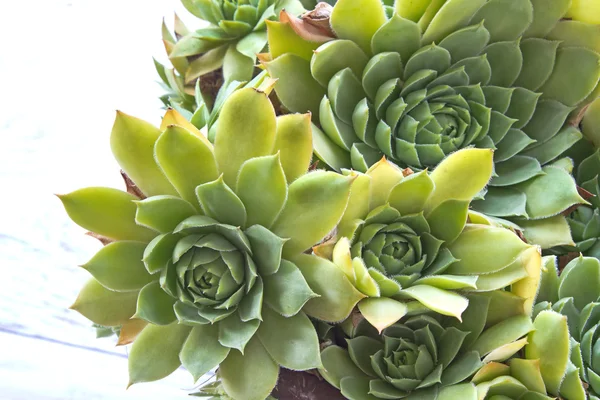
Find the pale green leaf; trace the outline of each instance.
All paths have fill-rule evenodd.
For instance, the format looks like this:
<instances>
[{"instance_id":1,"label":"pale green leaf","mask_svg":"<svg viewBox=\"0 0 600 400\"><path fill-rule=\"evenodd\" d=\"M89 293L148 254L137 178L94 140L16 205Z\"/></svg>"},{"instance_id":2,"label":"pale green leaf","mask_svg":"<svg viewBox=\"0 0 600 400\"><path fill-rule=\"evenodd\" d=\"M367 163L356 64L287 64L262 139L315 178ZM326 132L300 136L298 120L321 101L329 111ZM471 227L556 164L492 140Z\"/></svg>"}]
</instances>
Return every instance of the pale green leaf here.
<instances>
[{"instance_id":1,"label":"pale green leaf","mask_svg":"<svg viewBox=\"0 0 600 400\"><path fill-rule=\"evenodd\" d=\"M223 175L224 181L234 188L241 165L251 158L270 154L273 148L276 130L276 121L275 112L267 94L252 88L245 88L234 92L227 100L221 110L215 142L215 154L219 170Z\"/></svg>"},{"instance_id":2,"label":"pale green leaf","mask_svg":"<svg viewBox=\"0 0 600 400\"><path fill-rule=\"evenodd\" d=\"M117 326L122 324L129 320L134 314L138 295L138 291L122 292L117 292L107 289L94 279L90 279L82 288L75 302L70 308L78 312L93 322L103 326Z\"/></svg>"},{"instance_id":3,"label":"pale green leaf","mask_svg":"<svg viewBox=\"0 0 600 400\"><path fill-rule=\"evenodd\" d=\"M263 400L271 393L275 386L278 378L279 367L263 346L256 335L247 345L243 356L238 350L232 350L224 361L220 364L219 371L220 376L223 387L227 394L235 399L254 400Z\"/></svg>"},{"instance_id":4,"label":"pale green leaf","mask_svg":"<svg viewBox=\"0 0 600 400\"><path fill-rule=\"evenodd\" d=\"M77 190L68 194L58 196L70 218L78 225L102 236L117 240L136 240L147 242L156 236L156 232L135 223L136 206L134 202L137 198L130 194L116 189L97 187L91 187Z\"/></svg>"},{"instance_id":5,"label":"pale green leaf","mask_svg":"<svg viewBox=\"0 0 600 400\"><path fill-rule=\"evenodd\" d=\"M284 247L284 257L298 254L316 244L332 230L340 220L346 207L348 201L353 178L339 175L332 172L317 171L303 176L295 181L289 186L288 199L283 210L270 230L281 238L289 238Z\"/></svg>"},{"instance_id":6,"label":"pale green leaf","mask_svg":"<svg viewBox=\"0 0 600 400\"><path fill-rule=\"evenodd\" d=\"M191 328L187 326L175 323L165 326L147 325L138 336L130 350L128 363L129 365L129 386L136 383L156 381L169 375L177 369L181 364L179 354L190 332Z\"/></svg>"},{"instance_id":7,"label":"pale green leaf","mask_svg":"<svg viewBox=\"0 0 600 400\"><path fill-rule=\"evenodd\" d=\"M142 242L128 241L120 241L107 244L95 254L92 259L81 267L85 269L99 282L108 289L118 291L127 291L138 290L155 279L157 278L150 275L146 269L142 260L146 244Z\"/></svg>"}]
</instances>

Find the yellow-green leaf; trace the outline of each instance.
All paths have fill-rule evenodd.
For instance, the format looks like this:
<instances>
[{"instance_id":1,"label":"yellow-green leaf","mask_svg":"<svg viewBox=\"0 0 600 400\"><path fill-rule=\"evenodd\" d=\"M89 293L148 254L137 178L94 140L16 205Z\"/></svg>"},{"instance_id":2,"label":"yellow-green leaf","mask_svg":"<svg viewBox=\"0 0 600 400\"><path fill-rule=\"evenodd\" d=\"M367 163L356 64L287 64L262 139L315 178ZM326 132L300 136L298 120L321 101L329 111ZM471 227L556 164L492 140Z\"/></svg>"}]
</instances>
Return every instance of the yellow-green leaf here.
<instances>
[{"instance_id":1,"label":"yellow-green leaf","mask_svg":"<svg viewBox=\"0 0 600 400\"><path fill-rule=\"evenodd\" d=\"M177 195L176 191L158 166L154 158L154 145L160 135L161 131L149 123L121 112L117 112L110 139L113 155L123 170L146 196L166 194Z\"/></svg>"},{"instance_id":2,"label":"yellow-green leaf","mask_svg":"<svg viewBox=\"0 0 600 400\"><path fill-rule=\"evenodd\" d=\"M115 240L137 240L145 242L149 242L157 233L145 227L140 226L135 223L136 206L134 202L137 198L130 194L116 189L99 187L90 187L88 188L80 189L68 194L58 196L70 218L77 224L83 228Z\"/></svg>"}]
</instances>

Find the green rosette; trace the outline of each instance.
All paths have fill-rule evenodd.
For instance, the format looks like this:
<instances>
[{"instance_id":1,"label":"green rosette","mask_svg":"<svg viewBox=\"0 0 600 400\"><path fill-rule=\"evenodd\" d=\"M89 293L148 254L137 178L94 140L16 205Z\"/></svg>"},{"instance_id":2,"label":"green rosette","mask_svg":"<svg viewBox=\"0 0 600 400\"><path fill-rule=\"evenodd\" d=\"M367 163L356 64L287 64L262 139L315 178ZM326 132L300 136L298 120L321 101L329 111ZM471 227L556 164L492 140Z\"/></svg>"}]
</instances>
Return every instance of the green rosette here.
<instances>
[{"instance_id":1,"label":"green rosette","mask_svg":"<svg viewBox=\"0 0 600 400\"><path fill-rule=\"evenodd\" d=\"M191 124L174 110L167 111L160 128L119 112L111 136L111 148L118 163L134 183L137 196L115 189L96 187L82 189L59 197L73 221L109 243L83 266L94 276L84 287L72 307L97 325L120 328L120 344L134 342L129 355L130 384L161 379L182 365L197 379L217 366L222 387L228 396L237 400L261 400L267 397L276 384L280 366L295 370L309 370L320 366L319 343L313 324L302 310L307 301L316 296L293 259L323 239L338 223L347 205L353 178L318 170L307 175L312 155L310 115L294 114L277 117L266 93L252 88L238 90L230 96L221 110L217 137L214 146Z\"/></svg>"},{"instance_id":2,"label":"green rosette","mask_svg":"<svg viewBox=\"0 0 600 400\"><path fill-rule=\"evenodd\" d=\"M350 168L365 172L384 155L399 166L418 170L435 168L447 155L467 147L494 149L494 175L482 199L472 202L473 209L494 217L509 219L521 226L528 238L545 248L572 243L568 225L561 213L574 205L585 203L568 171L561 167L563 153L582 138L580 130L569 123L569 116L591 102L599 94L600 54L598 25L564 19L571 2L566 0L548 2L524 0L500 0L396 1L394 10L376 0L340 0L333 8L329 22L337 37L323 43L309 42L296 35L293 27L282 23L268 32L271 58L264 66L278 81L275 89L283 104L292 111L311 111L313 116L316 155L334 169ZM557 232L552 238L536 241L536 232L543 229Z\"/></svg>"},{"instance_id":3,"label":"green rosette","mask_svg":"<svg viewBox=\"0 0 600 400\"><path fill-rule=\"evenodd\" d=\"M278 20L282 9L295 16L303 12L304 8L299 0L182 0L183 5L193 15L200 19L205 26L196 30L189 30L176 15L173 35L163 21L162 36L165 49L173 68L169 68L155 60L155 66L167 93L160 98L165 105L175 107L193 113L198 106L194 97L203 96L213 101L221 85L237 81L250 81L254 74L257 55L265 49L267 42L266 22L272 20ZM204 90L201 94L195 87L200 81Z\"/></svg>"},{"instance_id":4,"label":"green rosette","mask_svg":"<svg viewBox=\"0 0 600 400\"><path fill-rule=\"evenodd\" d=\"M356 304L364 317L380 331L406 316L433 311L460 319L468 304L467 293L502 290L509 300L518 302L524 313L531 313L540 275L541 257L539 249L524 242L511 230L483 222L467 223L470 202L474 196L484 188L492 172L492 152L488 149L465 149L448 156L433 173L403 171L384 159L372 166L365 174L349 171L344 173L355 178L349 204L332 239L313 249L320 259L302 255L293 261L299 266L311 287L320 297L309 300L304 309L309 316L334 323L346 319Z\"/></svg>"},{"instance_id":5,"label":"green rosette","mask_svg":"<svg viewBox=\"0 0 600 400\"><path fill-rule=\"evenodd\" d=\"M534 328L530 316L520 313L509 314L498 305L502 297L501 292L492 292L485 295L472 295L462 322L438 314L413 316L386 328L381 335L358 326L356 335L347 341L347 349L337 346L329 346L322 351L323 368L319 370L325 379L340 390L345 397L351 400L375 399L478 400L477 391L470 378L486 364L504 361L519 351L527 342L527 336Z\"/></svg>"}]
</instances>

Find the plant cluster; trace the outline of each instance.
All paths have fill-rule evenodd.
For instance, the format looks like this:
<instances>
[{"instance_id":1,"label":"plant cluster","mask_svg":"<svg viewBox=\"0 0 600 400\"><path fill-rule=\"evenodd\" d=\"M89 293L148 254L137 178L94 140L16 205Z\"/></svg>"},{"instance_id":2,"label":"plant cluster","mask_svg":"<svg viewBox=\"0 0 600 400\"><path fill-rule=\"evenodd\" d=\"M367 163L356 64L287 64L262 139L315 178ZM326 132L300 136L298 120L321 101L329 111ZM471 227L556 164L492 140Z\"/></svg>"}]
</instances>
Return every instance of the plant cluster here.
<instances>
[{"instance_id":1,"label":"plant cluster","mask_svg":"<svg viewBox=\"0 0 600 400\"><path fill-rule=\"evenodd\" d=\"M404 399L409 400L599 400L600 394L600 9L597 2L580 0L340 0L331 5L304 1L280 0L184 0L187 9L210 26L190 33L177 18L174 38L164 27L163 36L174 70L156 64L170 91L163 99L168 108L159 127L119 112L110 139L111 149L126 178L127 191L92 186L59 197L71 219L106 244L84 267L92 276L71 307L95 323L100 337L117 333L119 345L132 344L129 356L129 384L159 380L182 366L197 380L214 370L217 378L195 394L213 399L242 400L285 399L283 371L317 377L341 398L352 400ZM208 94L201 80L222 73L218 95ZM313 399L332 398L315 391Z\"/></svg>"}]
</instances>

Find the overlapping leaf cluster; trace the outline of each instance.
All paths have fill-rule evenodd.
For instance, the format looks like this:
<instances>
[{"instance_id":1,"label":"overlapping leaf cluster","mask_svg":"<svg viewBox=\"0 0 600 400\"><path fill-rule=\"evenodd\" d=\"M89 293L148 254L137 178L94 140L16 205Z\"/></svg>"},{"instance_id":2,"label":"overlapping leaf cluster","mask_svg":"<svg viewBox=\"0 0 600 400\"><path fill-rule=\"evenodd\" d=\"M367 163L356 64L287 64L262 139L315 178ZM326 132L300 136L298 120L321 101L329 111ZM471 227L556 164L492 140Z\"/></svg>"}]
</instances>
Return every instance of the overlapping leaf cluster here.
<instances>
[{"instance_id":1,"label":"overlapping leaf cluster","mask_svg":"<svg viewBox=\"0 0 600 400\"><path fill-rule=\"evenodd\" d=\"M214 369L217 377L196 394L214 399L252 400L275 399L280 368L317 373L346 399L469 400L600 400L600 149L600 10L595 2L580 0L341 0L319 5L315 12L295 18L312 1L280 0L184 0L185 8L211 25L192 33L176 18L174 38L165 27L162 36L175 70L156 65L171 93L163 99L169 108L159 128L119 112L111 136L111 148L126 177L128 192L95 186L59 196L70 218L106 244L84 267L92 275L72 307L93 322L101 335L117 333L120 345L133 343L129 356L130 384L161 379L182 365L197 379ZM268 40L269 52L259 56L265 70L253 78L257 53L264 51ZM198 77L218 88L216 97L202 91ZM269 97L273 86L282 106L276 111Z\"/></svg>"},{"instance_id":2,"label":"overlapping leaf cluster","mask_svg":"<svg viewBox=\"0 0 600 400\"><path fill-rule=\"evenodd\" d=\"M331 13L331 23L335 36L324 43L311 42L293 25L281 23L269 31L270 61L265 63L267 69L278 81L276 90L285 107L297 112L311 111L320 129L315 128L315 153L334 169L351 168L364 172L384 155L402 167L433 168L447 155L459 149L471 146L494 149L495 174L481 200L473 202L473 208L492 216L512 219L522 225L525 235L545 248L570 243L566 220L559 214L573 205L585 203L569 173L557 163L563 153L583 137L578 128L568 123L569 113L587 104L599 94L600 53L598 28L589 22L563 20L569 10L570 1L491 0L463 1L396 1L393 10L377 0L338 1ZM536 236L537 229L561 230L551 238Z\"/></svg>"},{"instance_id":3,"label":"overlapping leaf cluster","mask_svg":"<svg viewBox=\"0 0 600 400\"><path fill-rule=\"evenodd\" d=\"M164 23L162 29L162 38L168 57L174 68L169 68L155 61L155 66L167 92L162 98L166 106L174 106L193 113L197 106L194 96L199 96L196 87L201 77L205 92L212 102L215 98L210 98L224 82L229 83L235 80L248 81L253 77L257 54L263 51L267 42L266 21L278 18L281 9L285 9L293 15L297 15L305 10L299 0L182 0L183 6L207 26L191 32L176 15L173 36Z\"/></svg>"}]
</instances>

